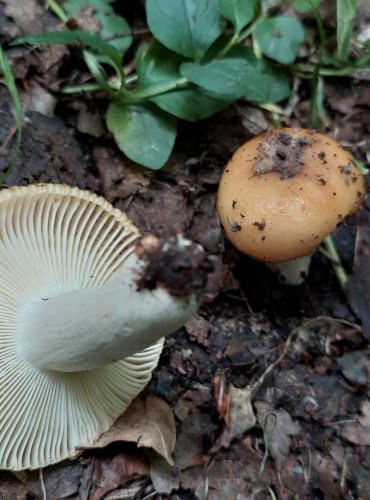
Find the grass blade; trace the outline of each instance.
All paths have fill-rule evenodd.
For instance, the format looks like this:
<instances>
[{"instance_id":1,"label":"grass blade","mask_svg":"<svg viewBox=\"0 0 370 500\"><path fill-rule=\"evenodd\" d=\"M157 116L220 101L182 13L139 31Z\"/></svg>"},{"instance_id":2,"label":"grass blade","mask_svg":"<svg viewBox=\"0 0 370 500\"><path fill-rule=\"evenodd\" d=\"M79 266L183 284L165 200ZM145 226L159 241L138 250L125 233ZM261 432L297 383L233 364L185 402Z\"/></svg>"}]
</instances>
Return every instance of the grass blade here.
<instances>
[{"instance_id":1,"label":"grass blade","mask_svg":"<svg viewBox=\"0 0 370 500\"><path fill-rule=\"evenodd\" d=\"M337 0L337 57L341 60L346 61L350 50L352 33L353 27L353 22L356 14L357 8L357 0Z\"/></svg>"},{"instance_id":2,"label":"grass blade","mask_svg":"<svg viewBox=\"0 0 370 500\"><path fill-rule=\"evenodd\" d=\"M10 173L15 163L20 150L23 131L23 116L22 107L15 81L8 59L0 43L0 65L4 76L5 82L11 97L15 110L15 115L17 131L15 147L10 157L8 167L0 179L0 186L1 188L6 178Z\"/></svg>"}]
</instances>

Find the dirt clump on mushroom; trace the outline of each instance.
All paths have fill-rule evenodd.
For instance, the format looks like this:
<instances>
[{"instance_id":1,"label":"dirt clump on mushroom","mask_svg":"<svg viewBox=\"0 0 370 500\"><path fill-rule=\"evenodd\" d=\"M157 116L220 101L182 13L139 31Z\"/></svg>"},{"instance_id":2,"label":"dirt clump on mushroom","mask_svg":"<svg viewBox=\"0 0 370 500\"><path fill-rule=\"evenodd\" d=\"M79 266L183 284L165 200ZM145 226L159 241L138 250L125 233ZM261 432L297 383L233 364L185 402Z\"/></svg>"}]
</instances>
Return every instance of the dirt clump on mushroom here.
<instances>
[{"instance_id":1,"label":"dirt clump on mushroom","mask_svg":"<svg viewBox=\"0 0 370 500\"><path fill-rule=\"evenodd\" d=\"M146 264L144 270L140 272L140 276L137 282L138 288L152 290L160 285L167 289L173 296L177 297L188 296L192 294L196 295L204 289L207 280L207 276L213 271L215 266L211 255L207 255L201 246L184 239L180 236L174 236L164 239L157 238L152 235L147 235L139 239L136 245L136 252Z\"/></svg>"}]
</instances>

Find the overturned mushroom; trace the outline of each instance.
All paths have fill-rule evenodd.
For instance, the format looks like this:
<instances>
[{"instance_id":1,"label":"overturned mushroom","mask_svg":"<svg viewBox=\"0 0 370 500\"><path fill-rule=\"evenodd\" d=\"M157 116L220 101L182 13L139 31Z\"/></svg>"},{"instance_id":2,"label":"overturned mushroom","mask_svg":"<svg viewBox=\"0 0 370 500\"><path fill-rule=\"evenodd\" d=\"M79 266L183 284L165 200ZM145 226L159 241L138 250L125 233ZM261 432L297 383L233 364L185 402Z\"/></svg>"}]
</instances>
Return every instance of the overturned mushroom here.
<instances>
[{"instance_id":1,"label":"overturned mushroom","mask_svg":"<svg viewBox=\"0 0 370 500\"><path fill-rule=\"evenodd\" d=\"M335 229L336 225L357 211L363 200L365 192L363 177L359 172L351 155L330 138L310 130L286 128L267 132L249 141L237 150L227 165L220 182L217 205L219 216L227 237L240 251L258 260L274 263L292 284L298 283L309 262L309 257L323 240Z\"/></svg>"},{"instance_id":2,"label":"overturned mushroom","mask_svg":"<svg viewBox=\"0 0 370 500\"><path fill-rule=\"evenodd\" d=\"M161 283L161 277L152 278L150 287L145 285L145 277L151 262L151 253L155 247L155 260L162 251L162 266L171 267L170 258L183 253L188 256L187 265L175 270L186 275L191 284L192 258L199 263L202 250L180 237L162 245L155 239L140 240L139 232L127 217L102 198L86 191L59 185L33 185L2 190L0 196L0 469L39 468L75 455L77 448L90 444L113 423L148 382L160 356L164 336L176 330L190 317L197 307L196 292L204 284L197 273L198 284L182 293L172 292L170 283Z\"/></svg>"}]
</instances>

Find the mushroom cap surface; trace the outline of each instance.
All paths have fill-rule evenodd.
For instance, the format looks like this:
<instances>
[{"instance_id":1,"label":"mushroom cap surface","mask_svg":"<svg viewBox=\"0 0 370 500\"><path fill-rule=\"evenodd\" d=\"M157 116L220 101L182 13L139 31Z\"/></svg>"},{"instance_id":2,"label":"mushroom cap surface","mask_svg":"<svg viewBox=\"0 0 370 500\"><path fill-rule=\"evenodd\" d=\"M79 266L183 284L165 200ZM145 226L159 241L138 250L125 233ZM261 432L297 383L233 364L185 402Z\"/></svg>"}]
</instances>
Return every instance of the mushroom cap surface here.
<instances>
[{"instance_id":1,"label":"mushroom cap surface","mask_svg":"<svg viewBox=\"0 0 370 500\"><path fill-rule=\"evenodd\" d=\"M217 210L227 238L242 252L258 260L269 262L283 262L310 254L335 228L344 219L357 211L363 201L365 193L364 181L355 164L352 155L330 138L310 130L302 129L284 128L264 133L244 144L236 151L227 165L220 181L217 203Z\"/></svg>"},{"instance_id":2,"label":"mushroom cap surface","mask_svg":"<svg viewBox=\"0 0 370 500\"><path fill-rule=\"evenodd\" d=\"M106 200L92 193L62 185L45 184L5 189L0 192L0 469L18 470L40 468L76 454L76 448L91 444L102 432L106 431L150 380L151 374L158 362L163 344L162 340L138 353L125 359L97 369L67 373L37 369L25 361L19 354L17 348L17 335L22 308L27 301L36 297L46 301L50 295L103 284L124 264L125 260L134 250L134 245L139 233L125 214L111 206Z\"/></svg>"}]
</instances>

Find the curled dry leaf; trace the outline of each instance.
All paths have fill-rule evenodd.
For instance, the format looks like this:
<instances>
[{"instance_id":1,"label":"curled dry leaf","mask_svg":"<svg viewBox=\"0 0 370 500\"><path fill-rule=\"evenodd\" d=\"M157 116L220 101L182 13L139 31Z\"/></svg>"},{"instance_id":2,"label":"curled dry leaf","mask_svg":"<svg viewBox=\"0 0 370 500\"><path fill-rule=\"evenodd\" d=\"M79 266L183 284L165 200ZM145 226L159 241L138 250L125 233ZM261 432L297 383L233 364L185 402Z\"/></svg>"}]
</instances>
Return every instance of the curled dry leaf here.
<instances>
[{"instance_id":1,"label":"curled dry leaf","mask_svg":"<svg viewBox=\"0 0 370 500\"><path fill-rule=\"evenodd\" d=\"M171 456L176 440L176 430L174 417L171 409L165 401L153 396L149 396L144 400L140 398L136 398L128 409L125 414L120 417L108 431L104 433L91 445L82 449L90 449L103 448L114 442L123 441L134 442L139 447L144 447L151 448L159 454L171 465L173 465L173 460Z\"/></svg>"},{"instance_id":2,"label":"curled dry leaf","mask_svg":"<svg viewBox=\"0 0 370 500\"><path fill-rule=\"evenodd\" d=\"M225 422L225 426L223 432L214 449L221 447L228 448L234 439L241 436L247 431L253 428L256 423L256 419L251 402L252 394L251 387L238 388L229 383L228 389L222 388L218 376L215 379L215 390L216 404L219 415Z\"/></svg>"}]
</instances>

